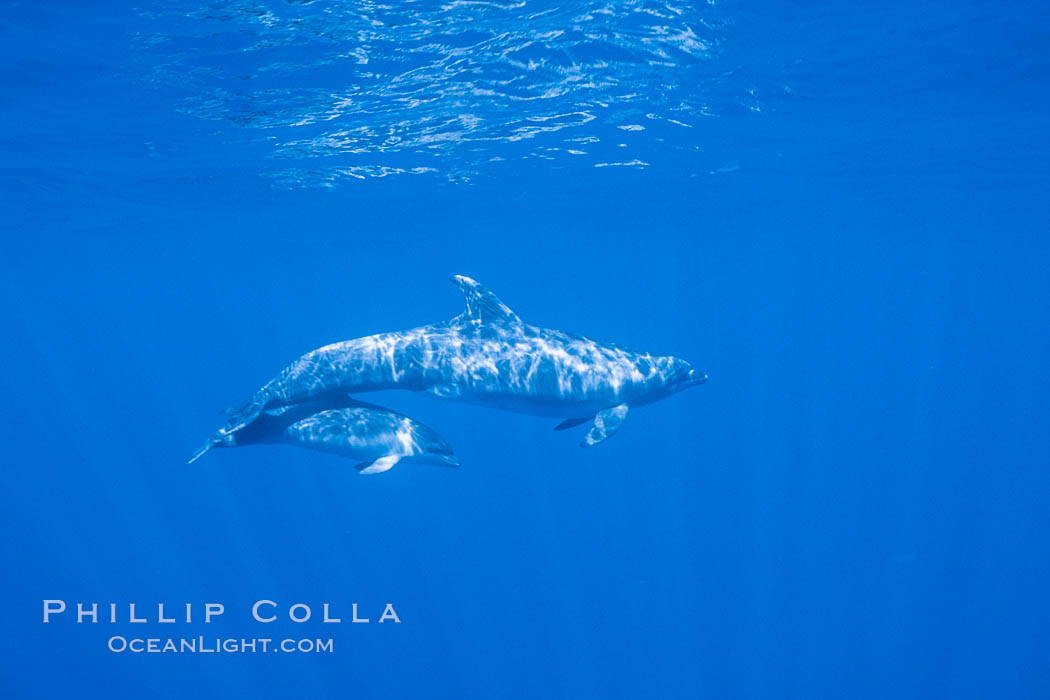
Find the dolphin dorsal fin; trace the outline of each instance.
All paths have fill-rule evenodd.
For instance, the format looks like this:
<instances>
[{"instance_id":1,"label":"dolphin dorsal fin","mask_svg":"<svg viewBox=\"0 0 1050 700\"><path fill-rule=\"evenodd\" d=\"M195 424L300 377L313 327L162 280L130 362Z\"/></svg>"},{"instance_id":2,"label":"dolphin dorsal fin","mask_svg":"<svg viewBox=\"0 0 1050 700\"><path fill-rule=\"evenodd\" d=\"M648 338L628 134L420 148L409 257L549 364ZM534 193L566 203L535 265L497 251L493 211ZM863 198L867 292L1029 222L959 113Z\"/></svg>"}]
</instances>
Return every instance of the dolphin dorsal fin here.
<instances>
[{"instance_id":1,"label":"dolphin dorsal fin","mask_svg":"<svg viewBox=\"0 0 1050 700\"><path fill-rule=\"evenodd\" d=\"M456 275L450 278L452 282L456 284L464 294L467 305L466 311L453 319L457 323L467 323L474 322L482 324L488 324L499 323L519 327L522 323L518 316L495 295L473 279L460 275Z\"/></svg>"}]
</instances>

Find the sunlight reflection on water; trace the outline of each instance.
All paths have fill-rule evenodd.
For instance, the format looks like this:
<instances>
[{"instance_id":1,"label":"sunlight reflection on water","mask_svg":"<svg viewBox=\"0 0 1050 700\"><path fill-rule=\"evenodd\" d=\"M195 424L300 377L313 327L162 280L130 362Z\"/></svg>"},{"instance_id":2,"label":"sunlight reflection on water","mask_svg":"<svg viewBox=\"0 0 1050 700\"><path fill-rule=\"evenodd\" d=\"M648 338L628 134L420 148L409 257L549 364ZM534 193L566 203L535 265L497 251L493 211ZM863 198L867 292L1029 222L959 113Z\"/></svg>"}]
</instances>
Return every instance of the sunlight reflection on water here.
<instances>
[{"instance_id":1,"label":"sunlight reflection on water","mask_svg":"<svg viewBox=\"0 0 1050 700\"><path fill-rule=\"evenodd\" d=\"M331 2L303 0L279 3L226 2L191 9L175 3L159 4L145 14L158 26L158 33L136 37L155 86L184 90L180 112L262 132L272 145L270 175L283 186L330 185L339 181L402 174L434 174L461 181L523 159L570 163L574 168L619 165L645 168L663 152L700 149L701 130L690 127L755 98L725 88L727 69L719 64L720 35L727 22L713 3L584 0L555 6L531 2Z\"/></svg>"}]
</instances>

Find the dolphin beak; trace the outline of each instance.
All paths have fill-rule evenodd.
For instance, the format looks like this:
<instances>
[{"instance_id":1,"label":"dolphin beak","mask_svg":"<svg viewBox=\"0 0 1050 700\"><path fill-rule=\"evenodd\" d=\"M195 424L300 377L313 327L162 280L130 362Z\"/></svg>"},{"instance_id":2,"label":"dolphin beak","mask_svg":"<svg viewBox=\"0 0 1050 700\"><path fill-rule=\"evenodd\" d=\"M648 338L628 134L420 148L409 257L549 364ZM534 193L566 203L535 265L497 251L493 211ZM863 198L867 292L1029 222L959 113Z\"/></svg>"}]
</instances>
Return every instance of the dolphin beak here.
<instances>
[{"instance_id":1,"label":"dolphin beak","mask_svg":"<svg viewBox=\"0 0 1050 700\"><path fill-rule=\"evenodd\" d=\"M689 375L690 382L693 384L701 384L707 382L708 376L706 373L695 370L690 370Z\"/></svg>"}]
</instances>

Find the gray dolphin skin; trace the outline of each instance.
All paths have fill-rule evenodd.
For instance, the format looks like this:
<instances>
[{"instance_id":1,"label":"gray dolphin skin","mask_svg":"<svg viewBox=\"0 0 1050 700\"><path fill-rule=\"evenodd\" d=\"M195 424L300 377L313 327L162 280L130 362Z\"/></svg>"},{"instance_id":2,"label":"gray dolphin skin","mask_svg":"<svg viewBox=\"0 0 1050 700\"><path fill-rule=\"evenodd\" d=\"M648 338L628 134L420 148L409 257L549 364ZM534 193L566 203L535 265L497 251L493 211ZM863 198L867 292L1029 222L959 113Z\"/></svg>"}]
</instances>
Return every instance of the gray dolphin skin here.
<instances>
[{"instance_id":1,"label":"gray dolphin skin","mask_svg":"<svg viewBox=\"0 0 1050 700\"><path fill-rule=\"evenodd\" d=\"M449 321L398 332L379 334L332 344L305 354L259 390L244 406L229 413L227 425L216 434L218 441L245 429L266 411L332 395L396 389L424 392L442 399L463 401L516 412L565 418L556 430L592 422L582 445L594 445L618 431L631 407L643 405L706 381L707 376L679 358L634 352L555 330L525 324L492 293L470 278L456 275L452 279L466 297L467 310Z\"/></svg>"},{"instance_id":2,"label":"gray dolphin skin","mask_svg":"<svg viewBox=\"0 0 1050 700\"><path fill-rule=\"evenodd\" d=\"M324 451L359 461L355 468L363 474L381 473L401 462L415 462L454 466L460 465L451 448L434 430L403 415L380 407L343 397L326 397L319 400L262 411L251 424L233 434L220 431L191 459L191 463L213 447L233 447L255 444L287 444Z\"/></svg>"}]
</instances>

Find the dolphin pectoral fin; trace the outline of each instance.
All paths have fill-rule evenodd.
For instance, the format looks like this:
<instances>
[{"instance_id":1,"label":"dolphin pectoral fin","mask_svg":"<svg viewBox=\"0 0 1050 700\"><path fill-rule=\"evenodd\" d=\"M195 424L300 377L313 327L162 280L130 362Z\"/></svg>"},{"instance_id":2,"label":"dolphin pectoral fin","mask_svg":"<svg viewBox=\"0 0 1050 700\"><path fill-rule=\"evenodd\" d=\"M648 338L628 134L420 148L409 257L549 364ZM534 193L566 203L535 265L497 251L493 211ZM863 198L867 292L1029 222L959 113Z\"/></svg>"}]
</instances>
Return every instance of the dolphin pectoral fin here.
<instances>
[{"instance_id":1,"label":"dolphin pectoral fin","mask_svg":"<svg viewBox=\"0 0 1050 700\"><path fill-rule=\"evenodd\" d=\"M500 323L512 326L521 326L522 322L513 311L502 302L498 297L476 281L468 277L460 275L454 275L449 279L458 286L464 295L468 308L461 314L453 319L453 323L466 323L475 322L483 324Z\"/></svg>"},{"instance_id":2,"label":"dolphin pectoral fin","mask_svg":"<svg viewBox=\"0 0 1050 700\"><path fill-rule=\"evenodd\" d=\"M583 418L570 418L555 426L554 430L559 431L569 429L575 427L592 420L592 417L585 417Z\"/></svg>"},{"instance_id":3,"label":"dolphin pectoral fin","mask_svg":"<svg viewBox=\"0 0 1050 700\"><path fill-rule=\"evenodd\" d=\"M378 459L370 463L362 463L354 467L362 474L375 474L385 472L391 468L401 459L401 455L389 455Z\"/></svg>"},{"instance_id":4,"label":"dolphin pectoral fin","mask_svg":"<svg viewBox=\"0 0 1050 700\"><path fill-rule=\"evenodd\" d=\"M440 385L436 385L426 390L437 398L456 398L460 396L462 392L460 387L453 384L444 384Z\"/></svg>"},{"instance_id":5,"label":"dolphin pectoral fin","mask_svg":"<svg viewBox=\"0 0 1050 700\"><path fill-rule=\"evenodd\" d=\"M581 443L581 446L591 446L606 439L615 433L621 426L628 412L629 406L624 403L611 408L604 409L596 414L593 425Z\"/></svg>"}]
</instances>

